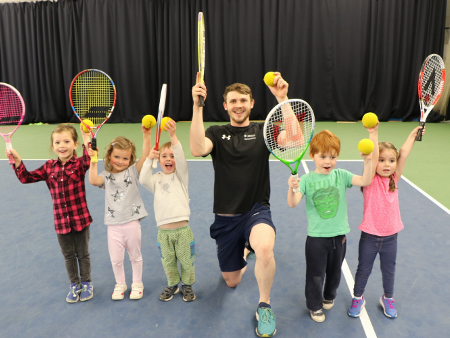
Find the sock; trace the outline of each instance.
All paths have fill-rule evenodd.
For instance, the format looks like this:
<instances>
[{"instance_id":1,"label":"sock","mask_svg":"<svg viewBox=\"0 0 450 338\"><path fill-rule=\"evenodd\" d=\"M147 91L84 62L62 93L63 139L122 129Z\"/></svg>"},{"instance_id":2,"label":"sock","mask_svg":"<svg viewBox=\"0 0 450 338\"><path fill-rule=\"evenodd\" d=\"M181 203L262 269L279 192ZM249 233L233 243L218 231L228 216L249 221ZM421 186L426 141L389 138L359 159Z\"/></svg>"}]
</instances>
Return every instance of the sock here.
<instances>
[{"instance_id":1,"label":"sock","mask_svg":"<svg viewBox=\"0 0 450 338\"><path fill-rule=\"evenodd\" d=\"M270 308L272 307L268 304L264 302L260 302L258 307L261 308Z\"/></svg>"},{"instance_id":2,"label":"sock","mask_svg":"<svg viewBox=\"0 0 450 338\"><path fill-rule=\"evenodd\" d=\"M359 300L362 299L363 296L359 297L357 297L355 296L354 298Z\"/></svg>"}]
</instances>

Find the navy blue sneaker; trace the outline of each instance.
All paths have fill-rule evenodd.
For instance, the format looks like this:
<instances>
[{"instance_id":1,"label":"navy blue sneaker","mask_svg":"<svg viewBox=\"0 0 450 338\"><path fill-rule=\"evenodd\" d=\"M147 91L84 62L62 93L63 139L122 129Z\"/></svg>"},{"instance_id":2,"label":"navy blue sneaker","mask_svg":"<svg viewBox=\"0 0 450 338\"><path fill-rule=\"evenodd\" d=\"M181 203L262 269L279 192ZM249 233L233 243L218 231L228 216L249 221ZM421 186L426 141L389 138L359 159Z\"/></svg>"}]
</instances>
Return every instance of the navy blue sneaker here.
<instances>
[{"instance_id":1,"label":"navy blue sneaker","mask_svg":"<svg viewBox=\"0 0 450 338\"><path fill-rule=\"evenodd\" d=\"M92 282L82 282L81 285L80 301L86 301L92 298L93 296L93 286Z\"/></svg>"},{"instance_id":2,"label":"navy blue sneaker","mask_svg":"<svg viewBox=\"0 0 450 338\"><path fill-rule=\"evenodd\" d=\"M260 337L271 337L275 335L276 331L276 319L274 314L271 308L265 307L258 307L256 314L256 319L258 320L258 324L256 328L256 334Z\"/></svg>"},{"instance_id":3,"label":"navy blue sneaker","mask_svg":"<svg viewBox=\"0 0 450 338\"><path fill-rule=\"evenodd\" d=\"M385 316L390 317L388 318L393 318L397 317L397 312L395 308L395 302L394 298L385 298L385 297L384 293L383 295L380 299L380 302L383 308Z\"/></svg>"},{"instance_id":4,"label":"navy blue sneaker","mask_svg":"<svg viewBox=\"0 0 450 338\"><path fill-rule=\"evenodd\" d=\"M78 301L79 299L79 294L81 291L81 289L80 285L76 283L72 283L70 286L70 290L66 298L66 301L70 303L74 303Z\"/></svg>"}]
</instances>

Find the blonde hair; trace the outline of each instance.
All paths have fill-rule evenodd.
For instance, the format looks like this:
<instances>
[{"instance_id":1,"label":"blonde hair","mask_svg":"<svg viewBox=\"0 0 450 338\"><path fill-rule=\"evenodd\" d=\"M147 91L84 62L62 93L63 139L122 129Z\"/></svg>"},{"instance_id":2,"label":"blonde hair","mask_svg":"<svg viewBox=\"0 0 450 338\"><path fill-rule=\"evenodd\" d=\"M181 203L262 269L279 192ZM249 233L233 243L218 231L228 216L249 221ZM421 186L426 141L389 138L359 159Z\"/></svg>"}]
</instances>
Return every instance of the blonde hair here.
<instances>
[{"instance_id":1,"label":"blonde hair","mask_svg":"<svg viewBox=\"0 0 450 338\"><path fill-rule=\"evenodd\" d=\"M168 149L173 147L172 146L171 142L167 142L165 143L162 145L161 145L159 149L160 153L159 157L160 159L161 154L164 149Z\"/></svg>"},{"instance_id":2,"label":"blonde hair","mask_svg":"<svg viewBox=\"0 0 450 338\"><path fill-rule=\"evenodd\" d=\"M60 124L52 131L51 138L51 148L53 148L53 136L55 133L59 133L68 132L71 136L75 144L78 142L78 135L76 130L72 125L68 124ZM76 149L74 149L73 154L73 155L77 156Z\"/></svg>"},{"instance_id":3,"label":"blonde hair","mask_svg":"<svg viewBox=\"0 0 450 338\"><path fill-rule=\"evenodd\" d=\"M104 166L106 171L111 172L112 172L112 167L110 163L110 157L112 153L113 149L127 150L131 150L131 154L129 166L133 165L136 161L136 148L133 142L124 137L120 136L113 139L113 140L106 148L106 153L104 157Z\"/></svg>"},{"instance_id":4,"label":"blonde hair","mask_svg":"<svg viewBox=\"0 0 450 338\"><path fill-rule=\"evenodd\" d=\"M312 158L315 154L320 153L324 154L329 152L330 153L335 153L339 157L340 149L340 141L338 137L329 130L324 130L319 133L315 135L312 139L310 143L310 155Z\"/></svg>"}]
</instances>

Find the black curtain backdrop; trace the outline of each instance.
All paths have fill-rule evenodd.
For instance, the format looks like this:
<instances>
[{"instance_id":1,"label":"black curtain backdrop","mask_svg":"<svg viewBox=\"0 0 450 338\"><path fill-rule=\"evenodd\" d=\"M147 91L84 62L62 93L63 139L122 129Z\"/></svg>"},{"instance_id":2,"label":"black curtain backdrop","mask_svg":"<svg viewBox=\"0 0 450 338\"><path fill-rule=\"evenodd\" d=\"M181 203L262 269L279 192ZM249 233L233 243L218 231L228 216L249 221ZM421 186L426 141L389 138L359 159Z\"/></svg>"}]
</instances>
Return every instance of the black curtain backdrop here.
<instances>
[{"instance_id":1,"label":"black curtain backdrop","mask_svg":"<svg viewBox=\"0 0 450 338\"><path fill-rule=\"evenodd\" d=\"M208 93L204 115L205 121L228 121L228 117L222 106L222 95L226 86L235 82L247 83L252 89L256 103L250 119L263 120L276 102L262 80L266 71L280 71L289 84L289 98L302 98L311 104L318 121L356 121L369 111L376 113L381 121L393 119L411 120L419 117L417 90L418 74L423 60L431 53L443 54L446 8L446 0L196 0L61 0L57 2L18 3L0 4L0 82L10 83L22 93L27 107L25 123L45 122L49 123L76 122L71 109L68 92L71 81L78 72L90 68L101 69L111 76L117 87L117 105L110 122L137 123L146 114L157 115L160 90L163 83L168 83L166 114L178 121L190 121L192 114L191 92L197 70L197 16L199 11L204 12L206 24L206 82Z\"/></svg>"}]
</instances>

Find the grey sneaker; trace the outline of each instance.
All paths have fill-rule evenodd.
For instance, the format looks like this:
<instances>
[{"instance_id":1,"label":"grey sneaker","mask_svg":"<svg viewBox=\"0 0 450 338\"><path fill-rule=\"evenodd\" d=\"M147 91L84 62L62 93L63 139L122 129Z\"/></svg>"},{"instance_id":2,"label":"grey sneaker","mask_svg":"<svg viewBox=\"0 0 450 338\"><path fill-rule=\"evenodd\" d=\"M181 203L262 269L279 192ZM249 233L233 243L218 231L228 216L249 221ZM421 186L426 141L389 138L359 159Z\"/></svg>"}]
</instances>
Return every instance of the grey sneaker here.
<instances>
[{"instance_id":1,"label":"grey sneaker","mask_svg":"<svg viewBox=\"0 0 450 338\"><path fill-rule=\"evenodd\" d=\"M178 293L179 291L178 285L176 285L172 287L167 286L162 293L159 298L162 301L170 301L173 297L173 295Z\"/></svg>"},{"instance_id":2,"label":"grey sneaker","mask_svg":"<svg viewBox=\"0 0 450 338\"><path fill-rule=\"evenodd\" d=\"M320 323L321 321L322 323L325 319L325 316L322 311L322 309L321 309L317 311L311 311L310 309L310 315L313 320Z\"/></svg>"},{"instance_id":3,"label":"grey sneaker","mask_svg":"<svg viewBox=\"0 0 450 338\"><path fill-rule=\"evenodd\" d=\"M334 300L327 300L323 299L323 309L328 310L330 310L334 305Z\"/></svg>"},{"instance_id":4,"label":"grey sneaker","mask_svg":"<svg viewBox=\"0 0 450 338\"><path fill-rule=\"evenodd\" d=\"M188 302L192 301L196 299L196 297L194 293L191 285L182 285L182 289L181 291L183 295L183 300L187 302Z\"/></svg>"}]
</instances>

